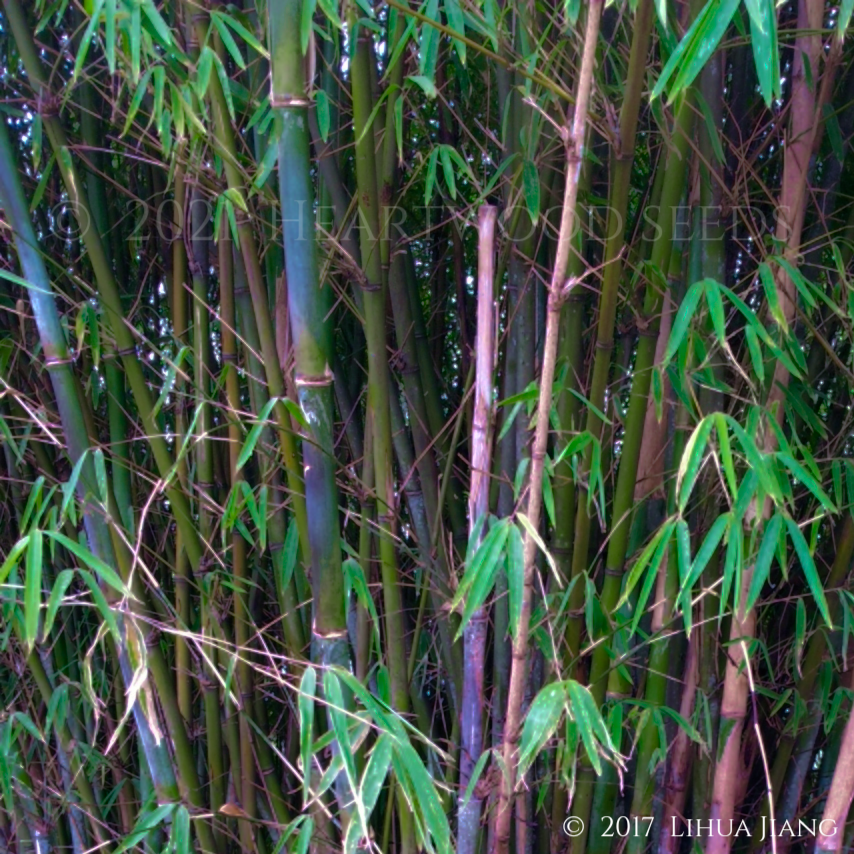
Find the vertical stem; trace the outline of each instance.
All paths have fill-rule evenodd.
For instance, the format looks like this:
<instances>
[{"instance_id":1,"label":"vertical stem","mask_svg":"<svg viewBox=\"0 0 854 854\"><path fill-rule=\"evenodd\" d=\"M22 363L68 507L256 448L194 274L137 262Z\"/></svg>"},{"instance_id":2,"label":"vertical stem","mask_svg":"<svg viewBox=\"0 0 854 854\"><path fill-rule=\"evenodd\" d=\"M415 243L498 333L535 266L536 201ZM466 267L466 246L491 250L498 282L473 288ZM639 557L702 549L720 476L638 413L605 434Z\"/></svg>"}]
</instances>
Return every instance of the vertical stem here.
<instances>
[{"instance_id":1,"label":"vertical stem","mask_svg":"<svg viewBox=\"0 0 854 854\"><path fill-rule=\"evenodd\" d=\"M540 393L533 449L527 513L529 521L535 529L539 526L542 501L542 483L556 360L561 306L566 296L565 276L569 254L576 206L589 101L592 84L595 53L603 4L602 0L591 0L588 7L584 47L573 121L563 129L567 173L555 264L549 288L547 320ZM516 781L517 751L521 722L521 712L527 674L528 642L537 548L534 538L528 533L524 543L524 586L518 630L513 642L513 652L503 750L504 768L496 817L495 842L496 854L504 854L508 851L511 833L512 805Z\"/></svg>"},{"instance_id":2,"label":"vertical stem","mask_svg":"<svg viewBox=\"0 0 854 854\"><path fill-rule=\"evenodd\" d=\"M497 208L483 204L479 209L478 284L474 415L472 429L472 465L469 504L470 537L475 537L478 523L484 523L488 511L493 399L494 342L494 236ZM474 766L481 754L483 739L482 729L486 706L483 691L487 621L486 607L476 609L464 631L464 667L461 712L461 745L459 790L463 794L468 787ZM459 854L475 854L479 829L482 798L473 794L459 813L457 843ZM479 545L479 541L471 541L468 548L473 552Z\"/></svg>"}]
</instances>

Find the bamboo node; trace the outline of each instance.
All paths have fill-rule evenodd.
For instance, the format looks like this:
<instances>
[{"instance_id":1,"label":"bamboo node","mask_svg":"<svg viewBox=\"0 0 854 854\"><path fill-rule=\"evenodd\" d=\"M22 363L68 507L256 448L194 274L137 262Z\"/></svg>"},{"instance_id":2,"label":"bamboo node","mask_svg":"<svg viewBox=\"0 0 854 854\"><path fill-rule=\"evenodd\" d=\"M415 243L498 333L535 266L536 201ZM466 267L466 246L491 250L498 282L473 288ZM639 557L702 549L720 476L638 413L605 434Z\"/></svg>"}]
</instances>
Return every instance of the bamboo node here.
<instances>
[{"instance_id":1,"label":"bamboo node","mask_svg":"<svg viewBox=\"0 0 854 854\"><path fill-rule=\"evenodd\" d=\"M318 376L302 375L295 376L295 385L299 387L325 387L330 386L333 382L333 377L327 366L326 373Z\"/></svg>"},{"instance_id":2,"label":"bamboo node","mask_svg":"<svg viewBox=\"0 0 854 854\"><path fill-rule=\"evenodd\" d=\"M304 95L300 96L292 95L278 95L271 92L270 99L270 106L273 108L280 108L284 109L291 108L309 108L310 102Z\"/></svg>"},{"instance_id":3,"label":"bamboo node","mask_svg":"<svg viewBox=\"0 0 854 854\"><path fill-rule=\"evenodd\" d=\"M48 370L56 368L60 368L73 363L74 359L70 356L65 358L49 357L45 359L45 365Z\"/></svg>"}]
</instances>

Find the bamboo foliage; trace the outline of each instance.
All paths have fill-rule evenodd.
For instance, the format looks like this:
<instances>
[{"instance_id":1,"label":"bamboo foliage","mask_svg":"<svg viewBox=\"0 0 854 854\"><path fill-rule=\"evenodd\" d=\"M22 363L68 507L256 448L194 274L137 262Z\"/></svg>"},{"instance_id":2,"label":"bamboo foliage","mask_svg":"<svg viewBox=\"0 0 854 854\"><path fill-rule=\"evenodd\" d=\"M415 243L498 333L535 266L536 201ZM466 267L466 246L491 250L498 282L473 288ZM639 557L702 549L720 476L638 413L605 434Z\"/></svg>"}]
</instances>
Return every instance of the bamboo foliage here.
<instances>
[{"instance_id":1,"label":"bamboo foliage","mask_svg":"<svg viewBox=\"0 0 854 854\"><path fill-rule=\"evenodd\" d=\"M715 0L523 4L509 0L186 2L162 0L3 1L0 19L0 513L0 849L22 854L105 852L539 852L842 851L854 840L850 663L854 485L852 450L854 183L850 2Z\"/></svg>"}]
</instances>

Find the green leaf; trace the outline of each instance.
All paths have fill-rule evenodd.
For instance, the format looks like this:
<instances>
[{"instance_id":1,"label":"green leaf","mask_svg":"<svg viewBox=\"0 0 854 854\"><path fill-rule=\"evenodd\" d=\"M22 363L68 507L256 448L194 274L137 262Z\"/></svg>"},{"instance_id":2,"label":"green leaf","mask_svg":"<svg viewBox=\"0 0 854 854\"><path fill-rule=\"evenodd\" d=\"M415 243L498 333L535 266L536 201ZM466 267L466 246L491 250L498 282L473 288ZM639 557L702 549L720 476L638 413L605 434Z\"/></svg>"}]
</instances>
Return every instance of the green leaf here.
<instances>
[{"instance_id":1,"label":"green leaf","mask_svg":"<svg viewBox=\"0 0 854 854\"><path fill-rule=\"evenodd\" d=\"M511 524L509 529L505 560L507 578L509 619L511 635L514 640L518 640L518 628L521 615L524 590L524 546L522 536L516 524Z\"/></svg>"},{"instance_id":2,"label":"green leaf","mask_svg":"<svg viewBox=\"0 0 854 854\"><path fill-rule=\"evenodd\" d=\"M43 566L43 547L42 531L34 530L29 533L29 542L26 558L26 572L24 596L25 631L24 636L24 642L28 652L32 650L37 638L41 603L41 585Z\"/></svg>"},{"instance_id":3,"label":"green leaf","mask_svg":"<svg viewBox=\"0 0 854 854\"><path fill-rule=\"evenodd\" d=\"M65 569L59 573L53 586L49 599L45 617L43 624L42 637L46 643L54 622L55 618L64 596L73 579L74 571L70 569Z\"/></svg>"},{"instance_id":4,"label":"green leaf","mask_svg":"<svg viewBox=\"0 0 854 854\"><path fill-rule=\"evenodd\" d=\"M72 75L71 84L73 86L77 79L88 54L89 47L93 36L97 29L100 21L101 12L104 5L104 0L94 0L91 15L79 43L79 46Z\"/></svg>"},{"instance_id":5,"label":"green leaf","mask_svg":"<svg viewBox=\"0 0 854 854\"><path fill-rule=\"evenodd\" d=\"M675 525L675 520L669 520L658 529L637 560L627 575L623 592L614 610L619 610L628 600L631 594L662 542L667 543ZM654 566L651 571L653 575L658 566Z\"/></svg>"},{"instance_id":6,"label":"green leaf","mask_svg":"<svg viewBox=\"0 0 854 854\"><path fill-rule=\"evenodd\" d=\"M210 75L213 67L214 53L207 45L202 50L198 58L196 66L196 77L194 85L194 90L199 101L204 101L208 90L210 79Z\"/></svg>"},{"instance_id":7,"label":"green leaf","mask_svg":"<svg viewBox=\"0 0 854 854\"><path fill-rule=\"evenodd\" d=\"M428 0L425 10L425 20L421 25L419 52L419 75L424 77L431 81L434 79L439 45L439 31L431 22L438 22L439 16L439 9L438 0Z\"/></svg>"},{"instance_id":8,"label":"green leaf","mask_svg":"<svg viewBox=\"0 0 854 854\"><path fill-rule=\"evenodd\" d=\"M831 630L833 625L825 596L812 555L800 529L796 522L787 516L785 520L788 531L811 592L823 618Z\"/></svg>"},{"instance_id":9,"label":"green leaf","mask_svg":"<svg viewBox=\"0 0 854 854\"><path fill-rule=\"evenodd\" d=\"M217 11L213 10L210 15L212 22L216 28L225 47L237 66L242 69L245 69L246 65L238 46L228 28Z\"/></svg>"},{"instance_id":10,"label":"green leaf","mask_svg":"<svg viewBox=\"0 0 854 854\"><path fill-rule=\"evenodd\" d=\"M714 416L710 415L703 418L691 435L686 445L681 458L677 475L677 483L678 505L680 513L684 511L692 492L701 468L709 438L714 422Z\"/></svg>"},{"instance_id":11,"label":"green leaf","mask_svg":"<svg viewBox=\"0 0 854 854\"><path fill-rule=\"evenodd\" d=\"M458 607L461 601L465 598L465 605L457 636L459 637L476 610L482 605L493 588L496 575L501 565L501 560L511 524L509 520L502 520L490 529L465 572L452 603L452 610Z\"/></svg>"},{"instance_id":12,"label":"green leaf","mask_svg":"<svg viewBox=\"0 0 854 854\"><path fill-rule=\"evenodd\" d=\"M670 336L661 365L666 366L674 357L686 335L701 297L705 290L705 281L703 280L695 283L689 288L683 299L673 323Z\"/></svg>"},{"instance_id":13,"label":"green leaf","mask_svg":"<svg viewBox=\"0 0 854 854\"><path fill-rule=\"evenodd\" d=\"M795 642L793 651L795 670L799 677L802 677L801 664L806 636L806 609L803 597L797 598L796 614ZM847 603L845 603L846 617L848 612Z\"/></svg>"},{"instance_id":14,"label":"green leaf","mask_svg":"<svg viewBox=\"0 0 854 854\"><path fill-rule=\"evenodd\" d=\"M418 85L424 92L428 99L433 100L438 96L438 91L432 79L422 75L409 75L407 79Z\"/></svg>"},{"instance_id":15,"label":"green leaf","mask_svg":"<svg viewBox=\"0 0 854 854\"><path fill-rule=\"evenodd\" d=\"M606 750L612 754L616 752L607 727L598 707L589 690L584 686L570 679L567 683L571 713L577 724L579 733L590 761L597 775L601 775L601 763L597 743L601 744Z\"/></svg>"},{"instance_id":16,"label":"green leaf","mask_svg":"<svg viewBox=\"0 0 854 854\"><path fill-rule=\"evenodd\" d=\"M191 854L192 849L190 842L190 817L187 807L183 805L178 805L174 816L170 836L170 842L173 854Z\"/></svg>"},{"instance_id":17,"label":"green leaf","mask_svg":"<svg viewBox=\"0 0 854 854\"><path fill-rule=\"evenodd\" d=\"M458 34L465 36L465 21L459 0L444 0L444 8L448 23L451 29ZM454 45L462 65L466 64L466 43L460 39L453 39Z\"/></svg>"},{"instance_id":18,"label":"green leaf","mask_svg":"<svg viewBox=\"0 0 854 854\"><path fill-rule=\"evenodd\" d=\"M138 2L130 2L130 17L129 36L131 59L131 80L135 85L139 79L140 71L141 31L141 4Z\"/></svg>"},{"instance_id":19,"label":"green leaf","mask_svg":"<svg viewBox=\"0 0 854 854\"><path fill-rule=\"evenodd\" d=\"M115 74L116 68L116 27L115 27L117 8L117 0L106 0L105 13L105 29L104 46L110 75Z\"/></svg>"},{"instance_id":20,"label":"green leaf","mask_svg":"<svg viewBox=\"0 0 854 854\"><path fill-rule=\"evenodd\" d=\"M707 131L707 135L712 145L714 155L720 165L724 165L726 161L721 141L721 130L717 123L708 103L698 87L694 90L694 96L697 100L702 112Z\"/></svg>"},{"instance_id":21,"label":"green leaf","mask_svg":"<svg viewBox=\"0 0 854 854\"><path fill-rule=\"evenodd\" d=\"M304 57L307 54L311 36L313 24L313 18L316 7L316 0L302 0L300 34L301 50Z\"/></svg>"},{"instance_id":22,"label":"green leaf","mask_svg":"<svg viewBox=\"0 0 854 854\"><path fill-rule=\"evenodd\" d=\"M0 584L3 584L10 573L17 565L21 557L28 548L30 535L26 535L17 542L12 548L0 567Z\"/></svg>"},{"instance_id":23,"label":"green leaf","mask_svg":"<svg viewBox=\"0 0 854 854\"><path fill-rule=\"evenodd\" d=\"M318 127L322 140L325 144L328 140L331 123L329 99L327 93L322 89L318 89L315 94L315 102Z\"/></svg>"},{"instance_id":24,"label":"green leaf","mask_svg":"<svg viewBox=\"0 0 854 854\"><path fill-rule=\"evenodd\" d=\"M169 803L159 806L155 809L140 816L134 828L113 851L113 854L121 854L137 846L148 836L151 831L156 829L171 816L177 805L173 803Z\"/></svg>"},{"instance_id":25,"label":"green leaf","mask_svg":"<svg viewBox=\"0 0 854 854\"><path fill-rule=\"evenodd\" d=\"M520 777L525 773L547 741L551 738L559 724L566 706L567 692L565 682L554 682L541 689L530 706L524 721L521 738L518 771Z\"/></svg>"},{"instance_id":26,"label":"green leaf","mask_svg":"<svg viewBox=\"0 0 854 854\"><path fill-rule=\"evenodd\" d=\"M452 200L456 200L457 195L455 174L449 151L450 146L446 145L439 145L439 154L446 185L447 186Z\"/></svg>"},{"instance_id":27,"label":"green leaf","mask_svg":"<svg viewBox=\"0 0 854 854\"><path fill-rule=\"evenodd\" d=\"M311 800L311 765L316 687L316 670L312 667L307 667L301 679L298 700L299 716L300 750L303 778L303 797L306 804Z\"/></svg>"},{"instance_id":28,"label":"green leaf","mask_svg":"<svg viewBox=\"0 0 854 854\"><path fill-rule=\"evenodd\" d=\"M261 42L237 19L220 11L216 11L219 18L233 30L254 50L269 60L269 53Z\"/></svg>"},{"instance_id":29,"label":"green leaf","mask_svg":"<svg viewBox=\"0 0 854 854\"><path fill-rule=\"evenodd\" d=\"M540 210L540 177L535 164L532 160L526 158L523 163L523 184L526 206L533 226L536 226L539 218Z\"/></svg>"},{"instance_id":30,"label":"green leaf","mask_svg":"<svg viewBox=\"0 0 854 854\"><path fill-rule=\"evenodd\" d=\"M774 0L745 0L750 20L751 41L755 66L762 96L767 106L771 109L774 99L781 99L781 81L777 35L777 14Z\"/></svg>"},{"instance_id":31,"label":"green leaf","mask_svg":"<svg viewBox=\"0 0 854 854\"><path fill-rule=\"evenodd\" d=\"M77 558L83 565L87 566L105 583L121 594L126 597L133 598L130 592L116 572L88 549L67 537L55 531L46 530L44 534L53 539Z\"/></svg>"},{"instance_id":32,"label":"green leaf","mask_svg":"<svg viewBox=\"0 0 854 854\"><path fill-rule=\"evenodd\" d=\"M231 88L232 83L224 66L220 58L215 52L211 51L214 66L216 70L217 74L231 120L236 122L236 117Z\"/></svg>"},{"instance_id":33,"label":"green leaf","mask_svg":"<svg viewBox=\"0 0 854 854\"><path fill-rule=\"evenodd\" d=\"M393 743L393 738L384 732L378 739L371 753L370 758L362 776L360 788L360 795L366 816L370 816L375 806L390 765Z\"/></svg>"},{"instance_id":34,"label":"green leaf","mask_svg":"<svg viewBox=\"0 0 854 854\"><path fill-rule=\"evenodd\" d=\"M674 73L678 71L675 79L669 88L668 102L672 103L681 92L691 85L698 74L716 50L742 0L709 0L669 58L650 96L654 99L661 95Z\"/></svg>"},{"instance_id":35,"label":"green leaf","mask_svg":"<svg viewBox=\"0 0 854 854\"><path fill-rule=\"evenodd\" d=\"M235 467L237 471L241 470L251 457L263 430L269 425L268 421L273 410L279 398L270 398L261 411L256 422L250 430L246 440L237 459Z\"/></svg>"},{"instance_id":36,"label":"green leaf","mask_svg":"<svg viewBox=\"0 0 854 854\"><path fill-rule=\"evenodd\" d=\"M491 754L491 751L485 749L481 754L472 771L471 776L464 795L463 800L460 806L460 810L463 810L468 803L480 778L482 773Z\"/></svg>"},{"instance_id":37,"label":"green leaf","mask_svg":"<svg viewBox=\"0 0 854 854\"><path fill-rule=\"evenodd\" d=\"M754 567L745 605L745 612L750 611L756 603L768 578L772 561L783 524L783 517L776 513L766 525Z\"/></svg>"},{"instance_id":38,"label":"green leaf","mask_svg":"<svg viewBox=\"0 0 854 854\"><path fill-rule=\"evenodd\" d=\"M805 486L829 513L837 513L837 508L826 493L821 487L817 481L804 467L788 454L784 452L778 452L776 456L789 470L793 476Z\"/></svg>"},{"instance_id":39,"label":"green leaf","mask_svg":"<svg viewBox=\"0 0 854 854\"><path fill-rule=\"evenodd\" d=\"M80 569L79 574L88 587L92 596L96 608L116 641L120 639L118 626L115 615L99 586L97 581L91 573L86 570Z\"/></svg>"},{"instance_id":40,"label":"green leaf","mask_svg":"<svg viewBox=\"0 0 854 854\"><path fill-rule=\"evenodd\" d=\"M173 41L170 29L162 17L155 5L154 0L140 0L141 9L152 29L159 38L163 46L168 48L173 45Z\"/></svg>"}]
</instances>

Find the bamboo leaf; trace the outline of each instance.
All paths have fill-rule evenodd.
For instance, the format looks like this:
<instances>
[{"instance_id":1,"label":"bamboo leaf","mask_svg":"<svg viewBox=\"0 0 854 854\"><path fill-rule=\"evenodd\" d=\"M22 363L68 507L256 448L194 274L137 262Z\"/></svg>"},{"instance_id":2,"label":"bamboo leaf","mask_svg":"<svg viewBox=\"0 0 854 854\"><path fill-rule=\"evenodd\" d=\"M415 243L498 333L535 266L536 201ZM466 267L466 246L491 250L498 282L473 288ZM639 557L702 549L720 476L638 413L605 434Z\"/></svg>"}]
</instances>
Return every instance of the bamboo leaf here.
<instances>
[{"instance_id":1,"label":"bamboo leaf","mask_svg":"<svg viewBox=\"0 0 854 854\"><path fill-rule=\"evenodd\" d=\"M482 752L472 771L471 776L464 795L462 802L460 806L460 810L464 810L468 803L480 778L488 760L492 752L487 750Z\"/></svg>"},{"instance_id":2,"label":"bamboo leaf","mask_svg":"<svg viewBox=\"0 0 854 854\"><path fill-rule=\"evenodd\" d=\"M433 82L438 54L439 31L431 22L438 22L439 14L438 0L428 0L424 12L426 20L422 23L421 28L419 51L419 75Z\"/></svg>"},{"instance_id":3,"label":"bamboo leaf","mask_svg":"<svg viewBox=\"0 0 854 854\"><path fill-rule=\"evenodd\" d=\"M0 586L4 583L12 570L16 567L21 557L29 549L29 534L22 538L13 546L0 567Z\"/></svg>"},{"instance_id":4,"label":"bamboo leaf","mask_svg":"<svg viewBox=\"0 0 854 854\"><path fill-rule=\"evenodd\" d=\"M420 87L429 100L434 100L438 95L438 91L432 79L423 75L410 75L406 78Z\"/></svg>"},{"instance_id":5,"label":"bamboo leaf","mask_svg":"<svg viewBox=\"0 0 854 854\"><path fill-rule=\"evenodd\" d=\"M524 590L524 546L521 534L516 524L510 524L505 559L507 579L509 620L511 635L514 640L518 640L518 628L521 615Z\"/></svg>"},{"instance_id":6,"label":"bamboo leaf","mask_svg":"<svg viewBox=\"0 0 854 854\"><path fill-rule=\"evenodd\" d=\"M533 225L535 228L539 220L540 209L540 178L535 163L531 160L526 158L523 163L523 183L526 206Z\"/></svg>"},{"instance_id":7,"label":"bamboo leaf","mask_svg":"<svg viewBox=\"0 0 854 854\"><path fill-rule=\"evenodd\" d=\"M375 806L387 774L391 761L393 742L391 735L383 733L378 739L373 749L369 760L363 774L360 789L360 797L364 807L365 815L370 816Z\"/></svg>"},{"instance_id":8,"label":"bamboo leaf","mask_svg":"<svg viewBox=\"0 0 854 854\"><path fill-rule=\"evenodd\" d=\"M740 4L740 0L709 0L669 58L652 92L652 99L659 97L676 71L676 76L669 88L668 102L671 103L691 84L717 48L736 11Z\"/></svg>"},{"instance_id":9,"label":"bamboo leaf","mask_svg":"<svg viewBox=\"0 0 854 854\"><path fill-rule=\"evenodd\" d=\"M614 610L619 610L628 600L631 594L653 557L662 541L666 542L669 538L675 525L675 520L669 520L658 529L637 560L627 575L623 592ZM655 572L655 566L651 571Z\"/></svg>"},{"instance_id":10,"label":"bamboo leaf","mask_svg":"<svg viewBox=\"0 0 854 854\"><path fill-rule=\"evenodd\" d=\"M750 20L751 42L756 70L761 92L766 105L771 109L774 99L781 98L781 80L777 39L777 14L774 0L745 0Z\"/></svg>"},{"instance_id":11,"label":"bamboo leaf","mask_svg":"<svg viewBox=\"0 0 854 854\"><path fill-rule=\"evenodd\" d=\"M330 108L328 96L323 89L318 89L315 93L315 102L318 127L322 140L325 144L328 140L331 123Z\"/></svg>"},{"instance_id":12,"label":"bamboo leaf","mask_svg":"<svg viewBox=\"0 0 854 854\"><path fill-rule=\"evenodd\" d=\"M237 471L241 470L251 457L262 432L268 423L271 414L279 398L270 398L261 411L256 422L250 430L246 440L237 459L235 467Z\"/></svg>"},{"instance_id":13,"label":"bamboo leaf","mask_svg":"<svg viewBox=\"0 0 854 854\"><path fill-rule=\"evenodd\" d=\"M64 596L74 577L74 570L66 569L59 573L53 586L49 599L43 624L42 635L45 643L48 640L55 618ZM0 577L2 573L0 570Z\"/></svg>"},{"instance_id":14,"label":"bamboo leaf","mask_svg":"<svg viewBox=\"0 0 854 854\"><path fill-rule=\"evenodd\" d=\"M129 598L133 598L130 592L116 572L102 560L95 555L88 549L73 541L69 538L55 531L46 530L44 533L75 556L84 565L88 567L105 583L124 596Z\"/></svg>"},{"instance_id":15,"label":"bamboo leaf","mask_svg":"<svg viewBox=\"0 0 854 854\"><path fill-rule=\"evenodd\" d=\"M783 524L783 517L779 514L775 514L765 526L763 537L757 556L745 605L745 612L750 611L755 605L768 578L772 561Z\"/></svg>"},{"instance_id":16,"label":"bamboo leaf","mask_svg":"<svg viewBox=\"0 0 854 854\"><path fill-rule=\"evenodd\" d=\"M156 829L170 817L178 805L169 803L160 806L140 816L134 828L121 842L114 850L114 854L121 854L137 846L148 836L151 831ZM174 854L180 854L177 850Z\"/></svg>"},{"instance_id":17,"label":"bamboo leaf","mask_svg":"<svg viewBox=\"0 0 854 854\"><path fill-rule=\"evenodd\" d=\"M300 743L300 753L303 777L303 795L304 803L309 803L311 795L311 766L316 686L316 672L313 667L307 667L301 679L298 699Z\"/></svg>"},{"instance_id":18,"label":"bamboo leaf","mask_svg":"<svg viewBox=\"0 0 854 854\"><path fill-rule=\"evenodd\" d=\"M545 543L539 533L525 514L521 513L517 513L517 518L525 529L527 534L532 538L544 556L550 568L559 587L563 587L563 582L555 562Z\"/></svg>"},{"instance_id":19,"label":"bamboo leaf","mask_svg":"<svg viewBox=\"0 0 854 854\"><path fill-rule=\"evenodd\" d=\"M86 570L80 569L79 573L89 589L93 599L96 609L100 614L110 632L117 642L120 638L118 626L115 615L93 575Z\"/></svg>"},{"instance_id":20,"label":"bamboo leaf","mask_svg":"<svg viewBox=\"0 0 854 854\"><path fill-rule=\"evenodd\" d=\"M302 0L301 7L300 42L303 56L307 54L312 32L314 14L316 7L316 0Z\"/></svg>"},{"instance_id":21,"label":"bamboo leaf","mask_svg":"<svg viewBox=\"0 0 854 854\"><path fill-rule=\"evenodd\" d=\"M223 44L235 63L239 68L244 69L246 66L239 48L230 31L222 19L218 11L213 10L210 15L211 20L222 40Z\"/></svg>"},{"instance_id":22,"label":"bamboo leaf","mask_svg":"<svg viewBox=\"0 0 854 854\"><path fill-rule=\"evenodd\" d=\"M41 602L41 586L43 563L43 547L42 531L34 530L29 534L26 558L26 569L24 599L24 642L28 652L31 651L37 639Z\"/></svg>"},{"instance_id":23,"label":"bamboo leaf","mask_svg":"<svg viewBox=\"0 0 854 854\"><path fill-rule=\"evenodd\" d=\"M784 452L778 452L775 457L782 462L788 468L792 475L808 489L824 508L828 512L834 514L837 512L837 508L830 498L811 474L789 454Z\"/></svg>"},{"instance_id":24,"label":"bamboo leaf","mask_svg":"<svg viewBox=\"0 0 854 854\"><path fill-rule=\"evenodd\" d=\"M458 607L461 601L465 598L465 605L457 636L461 635L476 610L482 606L494 585L496 575L501 565L504 547L508 537L511 524L509 520L502 520L489 531L478 549L472 562L465 572L452 604L452 610Z\"/></svg>"},{"instance_id":25,"label":"bamboo leaf","mask_svg":"<svg viewBox=\"0 0 854 854\"><path fill-rule=\"evenodd\" d=\"M245 43L262 56L269 59L269 54L264 46L238 19L217 9L216 15L246 42Z\"/></svg>"},{"instance_id":26,"label":"bamboo leaf","mask_svg":"<svg viewBox=\"0 0 854 854\"><path fill-rule=\"evenodd\" d=\"M459 0L444 0L444 6L445 12L449 26L455 32L465 37L465 21ZM453 39L454 45L462 65L466 64L466 43L460 39Z\"/></svg>"},{"instance_id":27,"label":"bamboo leaf","mask_svg":"<svg viewBox=\"0 0 854 854\"><path fill-rule=\"evenodd\" d=\"M707 416L702 419L693 432L686 445L681 458L677 475L678 510L683 513L691 495L703 461L709 437L714 423L713 416Z\"/></svg>"},{"instance_id":28,"label":"bamboo leaf","mask_svg":"<svg viewBox=\"0 0 854 854\"><path fill-rule=\"evenodd\" d=\"M85 62L92 39L99 25L101 13L104 5L104 0L94 0L94 2L89 20L82 36L80 40L71 80L71 85L74 85Z\"/></svg>"},{"instance_id":29,"label":"bamboo leaf","mask_svg":"<svg viewBox=\"0 0 854 854\"><path fill-rule=\"evenodd\" d=\"M830 629L834 628L825 596L811 552L797 523L787 516L785 520L787 529L813 597L823 618Z\"/></svg>"},{"instance_id":30,"label":"bamboo leaf","mask_svg":"<svg viewBox=\"0 0 854 854\"><path fill-rule=\"evenodd\" d=\"M698 281L689 288L683 299L673 323L670 336L661 365L666 366L673 358L684 340L700 299L706 288L704 281Z\"/></svg>"},{"instance_id":31,"label":"bamboo leaf","mask_svg":"<svg viewBox=\"0 0 854 854\"><path fill-rule=\"evenodd\" d=\"M610 733L590 692L586 687L570 679L566 684L569 696L570 711L577 725L585 750L596 773L601 776L601 762L597 744L601 744L612 756L616 751L610 737Z\"/></svg>"},{"instance_id":32,"label":"bamboo leaf","mask_svg":"<svg viewBox=\"0 0 854 854\"><path fill-rule=\"evenodd\" d=\"M525 717L521 736L518 772L520 776L524 775L538 754L557 729L566 706L567 698L566 684L562 682L555 682L541 689L531 704Z\"/></svg>"},{"instance_id":33,"label":"bamboo leaf","mask_svg":"<svg viewBox=\"0 0 854 854\"><path fill-rule=\"evenodd\" d=\"M799 678L802 678L801 664L806 635L806 608L803 598L798 598L796 606L796 616L795 643L793 651L795 670ZM846 606L846 617L848 613L847 604Z\"/></svg>"}]
</instances>

